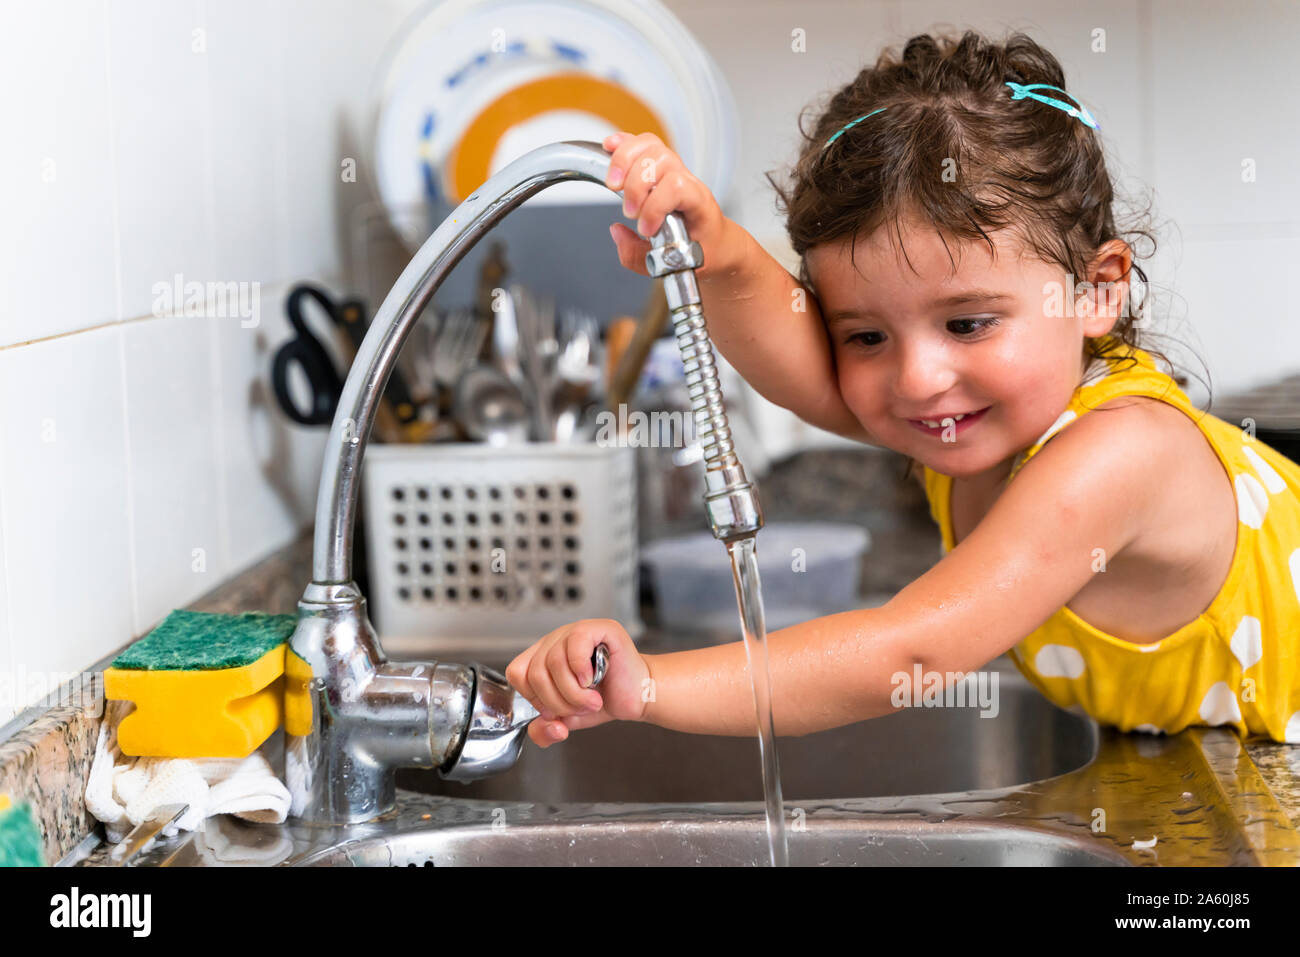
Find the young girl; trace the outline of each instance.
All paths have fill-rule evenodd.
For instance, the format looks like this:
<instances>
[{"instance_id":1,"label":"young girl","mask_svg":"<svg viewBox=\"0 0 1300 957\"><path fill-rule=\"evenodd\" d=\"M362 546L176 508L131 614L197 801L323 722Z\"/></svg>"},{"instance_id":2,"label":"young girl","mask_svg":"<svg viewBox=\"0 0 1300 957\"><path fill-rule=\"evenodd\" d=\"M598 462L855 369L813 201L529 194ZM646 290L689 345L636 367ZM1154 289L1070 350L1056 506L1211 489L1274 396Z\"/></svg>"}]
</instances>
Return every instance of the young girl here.
<instances>
[{"instance_id":1,"label":"young girl","mask_svg":"<svg viewBox=\"0 0 1300 957\"><path fill-rule=\"evenodd\" d=\"M1198 410L1138 342L1129 284L1134 251L1118 237L1112 214L1112 187L1094 119L1066 93L1059 61L1023 34L994 45L969 31L958 40L915 36L896 59L888 53L832 97L803 148L788 192L778 187L802 273L798 282L720 210L708 191L654 135L613 134L609 188L621 189L638 229L610 228L623 266L644 273L645 241L677 209L706 255L699 276L710 332L721 353L765 396L815 425L900 453L923 466L922 482L943 538L944 558L881 607L835 614L771 633L768 640L776 734L801 735L891 713L899 675L971 673L1006 651L1031 683L1060 707L1078 706L1119 730L1173 734L1191 725L1211 725L1300 744L1300 467L1239 428ZM549 633L512 662L506 676L542 713L529 734L542 747L612 719L637 720L692 733L755 735L754 701L742 642L669 654L643 656L615 620L584 620ZM599 691L590 689L592 652L601 641L610 648L609 667Z\"/></svg>"}]
</instances>

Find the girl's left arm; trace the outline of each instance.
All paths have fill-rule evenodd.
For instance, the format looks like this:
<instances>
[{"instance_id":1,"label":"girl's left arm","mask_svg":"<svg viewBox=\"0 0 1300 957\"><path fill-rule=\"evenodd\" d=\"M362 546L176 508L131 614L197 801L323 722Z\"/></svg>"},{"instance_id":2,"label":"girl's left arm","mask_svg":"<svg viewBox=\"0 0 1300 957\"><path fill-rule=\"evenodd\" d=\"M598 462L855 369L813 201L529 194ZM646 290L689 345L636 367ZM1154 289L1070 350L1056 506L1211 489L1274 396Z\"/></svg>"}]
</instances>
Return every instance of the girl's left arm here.
<instances>
[{"instance_id":1,"label":"girl's left arm","mask_svg":"<svg viewBox=\"0 0 1300 957\"><path fill-rule=\"evenodd\" d=\"M778 735L803 735L891 713L894 676L919 664L924 672L969 672L981 667L1016 644L1071 600L1096 573L1098 550L1109 563L1140 533L1155 507L1173 448L1149 407L1139 404L1082 417L1059 434L1024 466L972 533L931 569L899 592L885 606L831 615L770 633L768 640L775 728ZM690 651L646 656L653 690L643 720L671 729L695 733L753 736L755 725L754 703L743 642Z\"/></svg>"}]
</instances>

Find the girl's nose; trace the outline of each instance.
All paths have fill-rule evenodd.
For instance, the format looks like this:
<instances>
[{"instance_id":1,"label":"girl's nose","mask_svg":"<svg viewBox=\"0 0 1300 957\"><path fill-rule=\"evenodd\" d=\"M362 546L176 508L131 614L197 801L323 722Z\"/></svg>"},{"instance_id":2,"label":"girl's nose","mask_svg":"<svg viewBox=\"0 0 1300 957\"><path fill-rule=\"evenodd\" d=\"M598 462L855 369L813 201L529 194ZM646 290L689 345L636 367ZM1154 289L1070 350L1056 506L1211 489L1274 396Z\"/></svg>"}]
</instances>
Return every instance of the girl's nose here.
<instances>
[{"instance_id":1,"label":"girl's nose","mask_svg":"<svg viewBox=\"0 0 1300 957\"><path fill-rule=\"evenodd\" d=\"M927 346L923 342L903 345L896 353L895 391L899 399L913 409L927 405L930 400L949 391L957 381L958 377L945 350Z\"/></svg>"}]
</instances>

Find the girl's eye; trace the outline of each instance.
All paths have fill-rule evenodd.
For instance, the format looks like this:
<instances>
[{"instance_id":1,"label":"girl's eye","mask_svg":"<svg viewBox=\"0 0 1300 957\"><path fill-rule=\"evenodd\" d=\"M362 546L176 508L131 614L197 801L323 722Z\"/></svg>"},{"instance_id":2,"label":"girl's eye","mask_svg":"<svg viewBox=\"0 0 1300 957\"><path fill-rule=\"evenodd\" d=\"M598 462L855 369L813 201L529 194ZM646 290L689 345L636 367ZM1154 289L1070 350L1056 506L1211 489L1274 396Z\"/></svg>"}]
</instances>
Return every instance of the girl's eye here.
<instances>
[{"instance_id":1,"label":"girl's eye","mask_svg":"<svg viewBox=\"0 0 1300 957\"><path fill-rule=\"evenodd\" d=\"M1000 320L996 317L971 317L950 320L949 325L950 331L962 338L973 338L977 334L997 325ZM845 344L858 344L864 347L870 347L880 344L880 332L859 332L846 337Z\"/></svg>"},{"instance_id":2,"label":"girl's eye","mask_svg":"<svg viewBox=\"0 0 1300 957\"><path fill-rule=\"evenodd\" d=\"M962 337L970 337L974 334L996 325L1000 321L995 317L974 317L951 320L949 324L950 330ZM952 328L959 325L963 328Z\"/></svg>"},{"instance_id":3,"label":"girl's eye","mask_svg":"<svg viewBox=\"0 0 1300 957\"><path fill-rule=\"evenodd\" d=\"M878 337L880 333L872 332L863 332L851 335L845 340L847 344L858 344L869 347L879 344L879 338L873 339L870 337Z\"/></svg>"}]
</instances>

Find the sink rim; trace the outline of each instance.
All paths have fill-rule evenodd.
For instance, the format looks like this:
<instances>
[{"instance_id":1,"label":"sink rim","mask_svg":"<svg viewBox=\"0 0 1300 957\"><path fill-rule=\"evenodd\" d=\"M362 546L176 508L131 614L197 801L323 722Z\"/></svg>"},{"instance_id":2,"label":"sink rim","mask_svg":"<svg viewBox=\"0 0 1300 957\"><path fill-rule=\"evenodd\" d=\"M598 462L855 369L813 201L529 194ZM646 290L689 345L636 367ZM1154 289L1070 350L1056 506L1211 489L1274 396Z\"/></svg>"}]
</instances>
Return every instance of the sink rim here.
<instances>
[{"instance_id":1,"label":"sink rim","mask_svg":"<svg viewBox=\"0 0 1300 957\"><path fill-rule=\"evenodd\" d=\"M741 828L758 842L765 830L761 802L745 802L757 804L757 812L694 815L686 812L705 809L706 805L682 806L677 814L668 816L637 813L612 819L537 819L499 828L483 821L443 826L428 826L395 829L388 833L331 845L284 862L284 866L341 866L347 863L348 847L361 852L372 851L390 843L418 838L422 835L448 835L452 840L480 838L494 843L524 841L537 832L555 832L556 839L563 840L575 831L597 831L644 830L647 824L659 829L675 824L674 833L689 837L694 831L710 836ZM899 840L932 834L950 839L974 838L999 833L1028 845L1074 851L1095 859L1100 865L1133 866L1133 862L1118 851L1103 844L1049 828L1027 826L1024 822L977 819L942 821L887 815L840 814L817 817L809 816L804 829L789 833L792 846L809 839L800 835L826 836L826 832L844 831L843 840L861 841L868 835L892 836ZM556 866L556 861L541 861L537 866ZM598 863L588 866L620 866Z\"/></svg>"}]
</instances>

